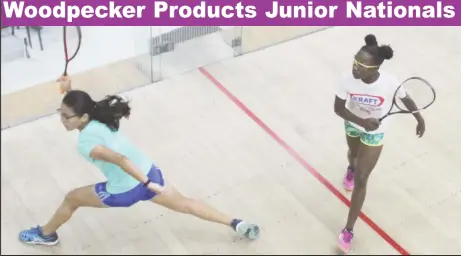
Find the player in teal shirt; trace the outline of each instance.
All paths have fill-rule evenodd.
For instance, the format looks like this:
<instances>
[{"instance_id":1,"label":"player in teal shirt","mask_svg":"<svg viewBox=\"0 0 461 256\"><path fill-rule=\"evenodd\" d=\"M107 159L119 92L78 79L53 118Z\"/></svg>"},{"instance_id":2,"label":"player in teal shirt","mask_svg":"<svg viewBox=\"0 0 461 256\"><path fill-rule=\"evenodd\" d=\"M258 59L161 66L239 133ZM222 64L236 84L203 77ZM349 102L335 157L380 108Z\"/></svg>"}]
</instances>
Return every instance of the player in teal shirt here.
<instances>
[{"instance_id":1,"label":"player in teal shirt","mask_svg":"<svg viewBox=\"0 0 461 256\"><path fill-rule=\"evenodd\" d=\"M81 130L78 141L78 149L82 156L95 165L103 172L108 181L106 186L107 192L114 194L126 192L130 190L139 184L139 181L126 173L119 165L101 160L94 160L90 155L92 150L99 145L103 145L109 149L126 157L132 161L134 165L138 166L143 175L147 175L153 165L153 162L133 145L122 133L108 129L107 125L96 120L92 120Z\"/></svg>"},{"instance_id":2,"label":"player in teal shirt","mask_svg":"<svg viewBox=\"0 0 461 256\"><path fill-rule=\"evenodd\" d=\"M122 117L128 117L131 110L128 103L118 96L108 96L103 100L95 103L85 91L71 90L68 84L69 90L62 102L60 110L62 123L68 131L79 129L80 133L78 140L78 150L83 157L100 169L108 181L76 189L68 193L60 206L47 224L19 232L19 238L22 242L30 244L55 245L59 242L57 230L70 219L73 213L80 207L93 207L97 208L116 207L129 207L141 201L150 201L178 212L190 214L202 219L226 225L233 228L239 235L255 240L259 235L259 226L236 218L232 218L197 200L185 197L172 186L165 183L161 169L155 166L152 160L132 144L119 130L119 122Z\"/></svg>"}]
</instances>

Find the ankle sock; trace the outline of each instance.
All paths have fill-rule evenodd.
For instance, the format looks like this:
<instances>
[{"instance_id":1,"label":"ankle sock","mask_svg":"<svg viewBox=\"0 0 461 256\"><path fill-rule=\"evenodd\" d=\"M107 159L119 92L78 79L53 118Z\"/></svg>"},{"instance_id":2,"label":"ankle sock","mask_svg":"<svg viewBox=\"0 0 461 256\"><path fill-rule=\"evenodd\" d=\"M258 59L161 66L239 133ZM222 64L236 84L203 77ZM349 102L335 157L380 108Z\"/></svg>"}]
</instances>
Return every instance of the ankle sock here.
<instances>
[{"instance_id":1,"label":"ankle sock","mask_svg":"<svg viewBox=\"0 0 461 256\"><path fill-rule=\"evenodd\" d=\"M233 219L231 223L231 227L235 230L236 230L237 225L241 222L243 221L238 219Z\"/></svg>"}]
</instances>

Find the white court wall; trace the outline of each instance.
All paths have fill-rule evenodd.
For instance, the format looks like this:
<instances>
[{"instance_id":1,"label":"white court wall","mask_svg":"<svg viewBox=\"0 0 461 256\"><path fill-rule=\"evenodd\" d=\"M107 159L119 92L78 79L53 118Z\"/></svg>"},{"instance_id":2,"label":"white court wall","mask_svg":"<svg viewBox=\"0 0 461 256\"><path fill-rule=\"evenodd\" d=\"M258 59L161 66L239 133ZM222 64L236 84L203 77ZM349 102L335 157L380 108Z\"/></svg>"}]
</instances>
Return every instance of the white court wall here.
<instances>
[{"instance_id":1,"label":"white court wall","mask_svg":"<svg viewBox=\"0 0 461 256\"><path fill-rule=\"evenodd\" d=\"M82 27L83 38L79 54L71 64L69 68L73 74L83 72L118 61L148 53L149 51L149 38L171 31L180 27L123 27L119 26L109 27L96 26L98 27ZM64 63L64 56L62 34L62 27L46 27L43 31L44 50L40 51L38 47L38 40L36 34L32 32L32 42L34 45L34 49L29 49L31 55L31 59L22 58L11 62L2 63L2 83L1 87L3 95L55 79L62 71ZM20 37L26 36L24 29L14 32ZM17 74L20 69L24 75L18 76ZM1 54L7 53L8 49L4 49Z\"/></svg>"},{"instance_id":2,"label":"white court wall","mask_svg":"<svg viewBox=\"0 0 461 256\"><path fill-rule=\"evenodd\" d=\"M175 35L184 38L189 38L175 45L172 51L154 56L150 54L151 41L153 37L167 33L181 27L101 27L82 27L84 36L79 54L70 64L69 71L78 87L88 91L97 99L108 94L118 93L174 76L236 56L262 49L295 38L327 28L328 27L283 27L279 26L257 27L219 27L219 31L211 33L209 27L192 27ZM36 34L32 33L32 39L35 49L29 49L32 56L29 60L21 57L14 61L2 62L2 129L35 119L55 112L61 99L55 80L62 73L64 66L64 59L62 33L61 27L47 27L43 31L44 51L38 50L38 43ZM16 37L21 38L25 37L25 29L16 30ZM235 45L235 39L240 39L240 45ZM2 57L6 50L2 46ZM2 29L2 45L4 41Z\"/></svg>"}]
</instances>

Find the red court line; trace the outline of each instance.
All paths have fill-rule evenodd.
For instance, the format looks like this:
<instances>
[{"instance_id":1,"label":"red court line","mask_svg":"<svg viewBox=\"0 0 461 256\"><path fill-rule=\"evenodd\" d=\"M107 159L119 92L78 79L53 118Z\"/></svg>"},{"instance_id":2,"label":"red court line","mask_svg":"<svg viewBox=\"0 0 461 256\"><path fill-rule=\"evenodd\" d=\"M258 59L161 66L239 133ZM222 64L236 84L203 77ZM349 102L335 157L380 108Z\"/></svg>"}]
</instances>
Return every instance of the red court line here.
<instances>
[{"instance_id":1,"label":"red court line","mask_svg":"<svg viewBox=\"0 0 461 256\"><path fill-rule=\"evenodd\" d=\"M222 92L266 132L298 162L318 180L341 201L350 208L350 201L337 189L304 159L290 146L284 141L250 110L236 97L231 93L215 78L204 68L200 66L199 71L217 87ZM400 244L393 239L372 220L362 212L360 214L360 218L380 236L391 246L402 255L410 255Z\"/></svg>"}]
</instances>

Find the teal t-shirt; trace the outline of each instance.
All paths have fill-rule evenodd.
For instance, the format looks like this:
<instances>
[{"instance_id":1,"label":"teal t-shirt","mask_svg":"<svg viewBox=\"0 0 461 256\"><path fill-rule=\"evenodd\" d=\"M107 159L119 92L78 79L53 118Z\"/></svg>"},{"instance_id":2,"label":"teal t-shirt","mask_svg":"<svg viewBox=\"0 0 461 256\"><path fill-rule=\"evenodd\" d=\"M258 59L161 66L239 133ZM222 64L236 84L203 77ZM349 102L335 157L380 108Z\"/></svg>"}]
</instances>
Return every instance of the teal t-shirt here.
<instances>
[{"instance_id":1,"label":"teal t-shirt","mask_svg":"<svg viewBox=\"0 0 461 256\"><path fill-rule=\"evenodd\" d=\"M92 120L86 126L80 133L78 140L78 150L87 160L97 166L103 173L107 179L107 192L115 194L122 193L132 189L140 183L117 165L107 162L91 158L90 154L94 147L98 145L102 145L118 153L123 155L129 159L138 167L140 171L147 175L153 165L152 161L132 144L121 132L112 130L104 124L98 121Z\"/></svg>"}]
</instances>

